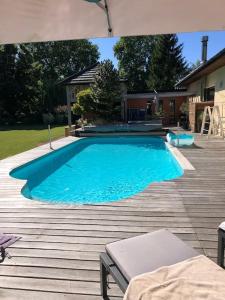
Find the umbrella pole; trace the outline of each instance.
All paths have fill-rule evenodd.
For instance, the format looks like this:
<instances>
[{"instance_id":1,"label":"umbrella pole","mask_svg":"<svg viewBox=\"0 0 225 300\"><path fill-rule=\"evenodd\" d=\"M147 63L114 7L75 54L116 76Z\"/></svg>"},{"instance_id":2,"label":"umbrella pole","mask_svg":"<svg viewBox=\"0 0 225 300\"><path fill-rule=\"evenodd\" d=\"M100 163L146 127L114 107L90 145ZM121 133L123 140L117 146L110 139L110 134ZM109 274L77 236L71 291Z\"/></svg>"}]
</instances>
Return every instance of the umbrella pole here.
<instances>
[{"instance_id":1,"label":"umbrella pole","mask_svg":"<svg viewBox=\"0 0 225 300\"><path fill-rule=\"evenodd\" d=\"M107 0L104 0L104 4L100 2L96 2L96 3L105 13L107 18L108 30L108 36L111 37L113 36L112 28L111 23L109 12Z\"/></svg>"}]
</instances>

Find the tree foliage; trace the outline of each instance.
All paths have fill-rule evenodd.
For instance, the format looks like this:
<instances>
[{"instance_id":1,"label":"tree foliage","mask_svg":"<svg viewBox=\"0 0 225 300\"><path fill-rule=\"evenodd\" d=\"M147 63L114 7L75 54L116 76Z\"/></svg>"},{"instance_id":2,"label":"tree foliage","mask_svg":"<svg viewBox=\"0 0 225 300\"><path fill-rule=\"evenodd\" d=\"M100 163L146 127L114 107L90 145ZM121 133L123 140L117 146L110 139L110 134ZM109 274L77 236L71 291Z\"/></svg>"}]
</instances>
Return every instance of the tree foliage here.
<instances>
[{"instance_id":1,"label":"tree foliage","mask_svg":"<svg viewBox=\"0 0 225 300\"><path fill-rule=\"evenodd\" d=\"M87 40L71 40L67 41L56 41L40 43L33 43L28 45L33 54L36 60L42 63L44 72L46 77L49 76L53 77L57 79L62 79L70 75L74 72L78 72L84 69L97 62L99 56L98 47Z\"/></svg>"},{"instance_id":2,"label":"tree foliage","mask_svg":"<svg viewBox=\"0 0 225 300\"><path fill-rule=\"evenodd\" d=\"M201 65L201 61L198 59L197 58L196 62L191 64L189 68L189 70L190 72L194 70L200 66Z\"/></svg>"},{"instance_id":3,"label":"tree foliage","mask_svg":"<svg viewBox=\"0 0 225 300\"><path fill-rule=\"evenodd\" d=\"M98 60L99 54L97 46L86 40L81 40L77 41L72 41L52 42L14 45L6 45L0 46L0 122L11 121L11 122L22 121L26 118L34 119L34 115L40 115L44 111L52 111L54 106L61 104L66 101L65 89L56 85L58 80L66 77L74 72L78 72L94 63Z\"/></svg>"},{"instance_id":4,"label":"tree foliage","mask_svg":"<svg viewBox=\"0 0 225 300\"><path fill-rule=\"evenodd\" d=\"M147 89L146 81L148 77L149 71L149 66L151 55L152 44L154 39L152 36L140 36L136 37L121 37L114 47L114 53L119 63L119 70L120 76L126 78L128 81L128 86L129 90L134 91L141 91Z\"/></svg>"},{"instance_id":5,"label":"tree foliage","mask_svg":"<svg viewBox=\"0 0 225 300\"><path fill-rule=\"evenodd\" d=\"M75 115L81 115L84 113L88 113L95 112L95 108L93 99L92 94L92 92L90 88L86 88L88 89L81 90L76 96L76 103L73 105L72 110Z\"/></svg>"},{"instance_id":6,"label":"tree foliage","mask_svg":"<svg viewBox=\"0 0 225 300\"><path fill-rule=\"evenodd\" d=\"M151 89L162 90L173 89L175 84L180 78L186 74L188 69L187 64L182 55L182 51L183 45L178 43L178 37L174 34L168 34L166 35L160 35L155 37L152 49L151 58L149 68L149 78L147 83L150 90Z\"/></svg>"},{"instance_id":7,"label":"tree foliage","mask_svg":"<svg viewBox=\"0 0 225 300\"><path fill-rule=\"evenodd\" d=\"M72 110L74 114L79 115L87 114L91 113L95 116L103 119L110 120L115 118L118 119L120 115L121 105L121 94L120 81L118 71L114 67L110 60L106 60L100 63L94 78L94 81L90 88L80 91L76 96L77 100L75 104L73 105Z\"/></svg>"},{"instance_id":8,"label":"tree foliage","mask_svg":"<svg viewBox=\"0 0 225 300\"><path fill-rule=\"evenodd\" d=\"M60 86L56 86L55 83L59 80L64 78L70 75L75 72L79 72L84 69L97 62L99 57L98 47L87 40L73 40L69 41L57 41L41 43L35 43L29 44L30 49L34 56L35 60L42 64L43 71L43 75L42 79L43 83L43 98L47 108L52 109L53 104L62 104L62 98L66 96L64 94L65 90Z\"/></svg>"},{"instance_id":9,"label":"tree foliage","mask_svg":"<svg viewBox=\"0 0 225 300\"><path fill-rule=\"evenodd\" d=\"M110 60L106 60L99 64L98 70L95 75L93 84L91 86L92 96L94 103L94 105L96 112L99 116L111 120L109 119L119 118L120 114L121 104L121 94L120 81L118 71L114 68L113 64Z\"/></svg>"},{"instance_id":10,"label":"tree foliage","mask_svg":"<svg viewBox=\"0 0 225 300\"><path fill-rule=\"evenodd\" d=\"M16 60L17 50L16 46L12 45L5 45L0 48L0 119L5 119L9 117L15 113L19 104L16 96L17 86L15 78L16 76Z\"/></svg>"},{"instance_id":11,"label":"tree foliage","mask_svg":"<svg viewBox=\"0 0 225 300\"><path fill-rule=\"evenodd\" d=\"M128 89L132 91L139 91L148 90L172 89L177 80L182 76L185 75L188 70L187 64L182 55L182 44L178 44L178 37L174 34L170 34L168 35L149 36L131 37L122 37L117 43L114 48L115 55L119 62L119 69L120 75L126 77L128 80Z\"/></svg>"},{"instance_id":12,"label":"tree foliage","mask_svg":"<svg viewBox=\"0 0 225 300\"><path fill-rule=\"evenodd\" d=\"M39 61L35 61L33 55L25 45L19 45L17 53L16 74L17 92L16 90L17 100L19 103L17 114L27 116L32 116L32 114L38 113L42 111L42 97L43 83L41 79L43 75L43 71L42 66Z\"/></svg>"}]
</instances>

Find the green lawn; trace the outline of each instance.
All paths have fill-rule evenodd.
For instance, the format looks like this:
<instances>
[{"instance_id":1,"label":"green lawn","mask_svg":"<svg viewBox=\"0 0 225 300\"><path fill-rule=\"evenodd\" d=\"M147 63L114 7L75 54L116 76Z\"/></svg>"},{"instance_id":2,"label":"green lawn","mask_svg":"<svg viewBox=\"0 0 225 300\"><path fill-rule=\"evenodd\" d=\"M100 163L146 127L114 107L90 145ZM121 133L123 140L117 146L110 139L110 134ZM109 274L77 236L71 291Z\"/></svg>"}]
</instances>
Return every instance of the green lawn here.
<instances>
[{"instance_id":1,"label":"green lawn","mask_svg":"<svg viewBox=\"0 0 225 300\"><path fill-rule=\"evenodd\" d=\"M19 153L33 148L45 143L48 142L48 131L45 126L41 125L25 126L20 125L22 126L0 127L0 160L2 159ZM52 139L56 139L64 136L64 126L58 126L52 128L51 133Z\"/></svg>"}]
</instances>

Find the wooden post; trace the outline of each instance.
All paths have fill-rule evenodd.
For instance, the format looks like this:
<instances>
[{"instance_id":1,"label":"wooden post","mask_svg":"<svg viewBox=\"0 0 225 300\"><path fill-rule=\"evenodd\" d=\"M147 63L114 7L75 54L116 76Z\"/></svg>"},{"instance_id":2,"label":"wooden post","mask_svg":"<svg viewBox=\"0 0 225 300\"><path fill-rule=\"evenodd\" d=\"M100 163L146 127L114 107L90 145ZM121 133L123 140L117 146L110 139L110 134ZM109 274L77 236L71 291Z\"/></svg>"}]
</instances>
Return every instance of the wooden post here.
<instances>
[{"instance_id":1,"label":"wooden post","mask_svg":"<svg viewBox=\"0 0 225 300\"><path fill-rule=\"evenodd\" d=\"M67 102L68 119L68 124L69 128L70 128L72 124L71 109L71 95L69 86L66 86Z\"/></svg>"},{"instance_id":2,"label":"wooden post","mask_svg":"<svg viewBox=\"0 0 225 300\"><path fill-rule=\"evenodd\" d=\"M125 83L123 81L120 85L121 91L122 100L121 101L121 117L124 122L127 122L127 87Z\"/></svg>"},{"instance_id":3,"label":"wooden post","mask_svg":"<svg viewBox=\"0 0 225 300\"><path fill-rule=\"evenodd\" d=\"M51 136L51 130L50 125L49 123L48 128L49 142L49 146L51 150L53 150Z\"/></svg>"},{"instance_id":4,"label":"wooden post","mask_svg":"<svg viewBox=\"0 0 225 300\"><path fill-rule=\"evenodd\" d=\"M224 268L224 244L225 246L224 241L224 232L223 230L219 228L218 231L218 239L217 256L217 263L220 267Z\"/></svg>"}]
</instances>

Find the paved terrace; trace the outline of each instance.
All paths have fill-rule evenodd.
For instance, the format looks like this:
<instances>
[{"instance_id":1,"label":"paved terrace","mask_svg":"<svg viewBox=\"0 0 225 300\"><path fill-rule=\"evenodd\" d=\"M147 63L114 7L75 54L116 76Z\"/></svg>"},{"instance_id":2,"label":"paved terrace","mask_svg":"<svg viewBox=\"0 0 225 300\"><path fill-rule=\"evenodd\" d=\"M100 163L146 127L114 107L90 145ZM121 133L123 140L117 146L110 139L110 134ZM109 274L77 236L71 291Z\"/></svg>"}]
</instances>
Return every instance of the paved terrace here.
<instances>
[{"instance_id":1,"label":"paved terrace","mask_svg":"<svg viewBox=\"0 0 225 300\"><path fill-rule=\"evenodd\" d=\"M9 170L18 165L40 156L49 151L45 145L7 159L0 161L0 227L3 232L16 234L22 236L22 239L11 247L10 252L14 257L10 260L6 259L5 263L0 265L0 299L21 300L31 299L36 300L46 299L51 300L99 300L99 252L103 250L106 243L152 231L162 228L167 228L177 235L187 243L214 260L216 259L217 236L217 227L225 218L225 142L220 139L207 139L203 137L197 136L196 147L180 150L187 157L196 169L195 171L186 171L183 177L175 180L153 185L141 193L127 200L103 205L68 206L58 205L53 205L25 199L19 194L23 183L8 176ZM121 299L121 293L115 285L111 284L111 299L116 300ZM69 137L53 143L55 147L63 146L75 139Z\"/></svg>"}]
</instances>

